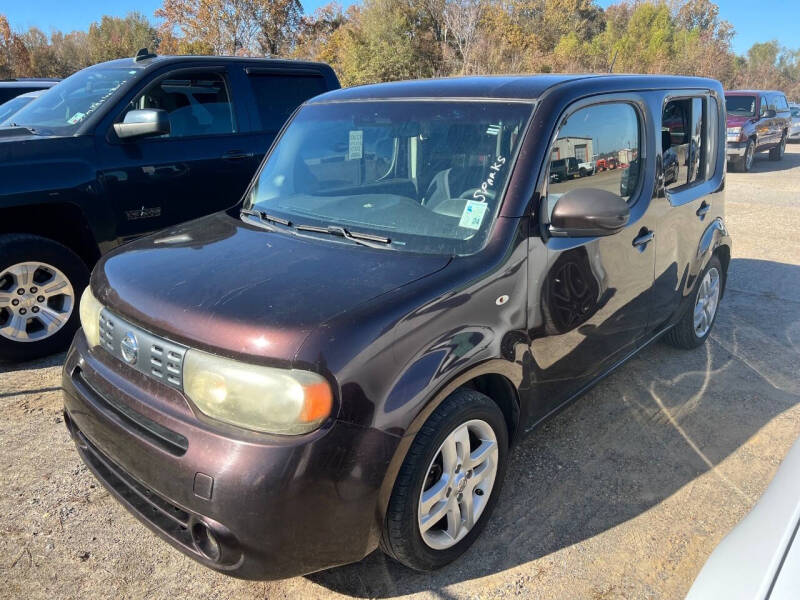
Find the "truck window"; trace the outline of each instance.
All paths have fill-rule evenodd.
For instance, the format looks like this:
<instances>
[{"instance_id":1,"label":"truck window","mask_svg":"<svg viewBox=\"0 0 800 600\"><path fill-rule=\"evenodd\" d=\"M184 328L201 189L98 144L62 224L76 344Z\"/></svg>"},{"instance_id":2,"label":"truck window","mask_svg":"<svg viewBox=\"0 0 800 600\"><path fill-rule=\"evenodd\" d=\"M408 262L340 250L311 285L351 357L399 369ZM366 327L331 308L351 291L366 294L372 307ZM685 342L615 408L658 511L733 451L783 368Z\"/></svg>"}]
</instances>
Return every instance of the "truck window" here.
<instances>
[{"instance_id":1,"label":"truck window","mask_svg":"<svg viewBox=\"0 0 800 600\"><path fill-rule=\"evenodd\" d=\"M308 75L296 75L288 74L250 74L249 78L258 108L258 113L261 123L260 129L264 131L277 132L296 108L308 99L327 91L327 87L322 76Z\"/></svg>"},{"instance_id":2,"label":"truck window","mask_svg":"<svg viewBox=\"0 0 800 600\"><path fill-rule=\"evenodd\" d=\"M166 110L169 115L171 133L160 137L164 138L176 138L231 133L235 131L232 107L226 84L221 75L207 71L192 72L182 71L157 81L133 100L121 118L130 110L152 108Z\"/></svg>"}]
</instances>

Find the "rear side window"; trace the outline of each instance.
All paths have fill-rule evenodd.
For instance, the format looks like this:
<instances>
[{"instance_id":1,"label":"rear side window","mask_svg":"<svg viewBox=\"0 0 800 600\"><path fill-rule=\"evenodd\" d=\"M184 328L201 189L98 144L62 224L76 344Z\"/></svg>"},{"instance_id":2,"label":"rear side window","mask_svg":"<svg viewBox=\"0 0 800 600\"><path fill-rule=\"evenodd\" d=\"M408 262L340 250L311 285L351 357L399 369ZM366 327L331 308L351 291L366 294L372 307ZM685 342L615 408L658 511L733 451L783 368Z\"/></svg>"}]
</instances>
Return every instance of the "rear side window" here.
<instances>
[{"instance_id":1,"label":"rear side window","mask_svg":"<svg viewBox=\"0 0 800 600\"><path fill-rule=\"evenodd\" d=\"M261 125L260 130L277 132L296 108L306 100L327 91L326 85L322 76L308 75L276 74L251 74L249 77L257 105Z\"/></svg>"},{"instance_id":2,"label":"rear side window","mask_svg":"<svg viewBox=\"0 0 800 600\"><path fill-rule=\"evenodd\" d=\"M172 132L162 137L175 138L231 133L235 132L232 106L226 83L220 74L207 71L181 71L159 80L132 101L127 110L152 108L167 110Z\"/></svg>"},{"instance_id":3,"label":"rear side window","mask_svg":"<svg viewBox=\"0 0 800 600\"><path fill-rule=\"evenodd\" d=\"M681 187L705 180L707 171L706 157L707 149L703 98L685 98L668 101L663 111L661 133L662 164L664 173L664 182L666 189L676 191Z\"/></svg>"},{"instance_id":4,"label":"rear side window","mask_svg":"<svg viewBox=\"0 0 800 600\"><path fill-rule=\"evenodd\" d=\"M549 172L550 180L548 186L548 215L559 197L568 191L578 188L600 188L621 196L630 202L640 177L640 125L638 113L629 103L611 102L582 108L570 115L562 124L551 151L552 161ZM577 162L591 162L595 168L593 174L586 174L583 178L577 168Z\"/></svg>"}]
</instances>

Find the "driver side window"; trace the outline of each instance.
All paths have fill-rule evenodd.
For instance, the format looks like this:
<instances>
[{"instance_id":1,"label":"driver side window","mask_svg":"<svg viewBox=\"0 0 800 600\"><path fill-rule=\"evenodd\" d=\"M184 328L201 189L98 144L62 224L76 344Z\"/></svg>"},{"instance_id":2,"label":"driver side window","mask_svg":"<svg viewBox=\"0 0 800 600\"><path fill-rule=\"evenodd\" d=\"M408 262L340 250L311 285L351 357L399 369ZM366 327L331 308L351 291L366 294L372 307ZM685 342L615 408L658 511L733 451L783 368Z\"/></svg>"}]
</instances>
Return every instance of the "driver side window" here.
<instances>
[{"instance_id":1,"label":"driver side window","mask_svg":"<svg viewBox=\"0 0 800 600\"><path fill-rule=\"evenodd\" d=\"M171 131L161 138L192 137L236 132L232 105L225 80L221 75L206 70L194 72L188 71L180 71L158 80L133 100L120 118L121 122L129 110L148 109L162 109L168 113Z\"/></svg>"},{"instance_id":2,"label":"driver side window","mask_svg":"<svg viewBox=\"0 0 800 600\"><path fill-rule=\"evenodd\" d=\"M640 127L638 114L630 104L619 102L611 102L579 109L562 122L556 139L551 148L547 202L547 215L551 214L556 201L566 192L580 188L596 188L610 191L630 202L640 177Z\"/></svg>"}]
</instances>

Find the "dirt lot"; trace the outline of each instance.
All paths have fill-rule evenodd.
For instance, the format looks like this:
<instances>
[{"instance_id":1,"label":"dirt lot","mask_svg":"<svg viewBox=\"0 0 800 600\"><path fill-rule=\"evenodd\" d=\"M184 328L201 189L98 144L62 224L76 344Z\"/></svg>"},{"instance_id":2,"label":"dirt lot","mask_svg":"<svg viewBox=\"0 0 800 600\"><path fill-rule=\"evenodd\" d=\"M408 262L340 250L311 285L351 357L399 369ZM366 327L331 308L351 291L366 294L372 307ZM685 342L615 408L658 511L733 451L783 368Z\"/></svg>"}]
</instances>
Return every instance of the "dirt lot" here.
<instances>
[{"instance_id":1,"label":"dirt lot","mask_svg":"<svg viewBox=\"0 0 800 600\"><path fill-rule=\"evenodd\" d=\"M19 598L329 598L345 596L390 598L407 595L430 598L681 598L712 549L757 500L800 431L800 211L800 147L794 145L780 164L758 155L752 174L730 173L727 184L728 220L734 243L728 290L712 338L705 347L689 353L656 344L526 440L514 453L499 506L482 537L459 562L435 574L414 574L375 553L359 564L280 582L257 583L232 580L200 567L152 535L100 488L80 462L62 422L58 356L32 364L0 367L0 596Z\"/></svg>"}]
</instances>

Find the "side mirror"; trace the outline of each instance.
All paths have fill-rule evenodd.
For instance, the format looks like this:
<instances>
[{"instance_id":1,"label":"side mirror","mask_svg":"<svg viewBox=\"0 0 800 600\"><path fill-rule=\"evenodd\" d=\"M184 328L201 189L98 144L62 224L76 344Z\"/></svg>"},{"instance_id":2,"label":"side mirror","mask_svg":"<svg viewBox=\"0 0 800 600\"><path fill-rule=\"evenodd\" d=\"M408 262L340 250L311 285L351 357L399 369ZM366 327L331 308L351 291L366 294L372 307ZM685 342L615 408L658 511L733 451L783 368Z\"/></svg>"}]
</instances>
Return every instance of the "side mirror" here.
<instances>
[{"instance_id":1,"label":"side mirror","mask_svg":"<svg viewBox=\"0 0 800 600\"><path fill-rule=\"evenodd\" d=\"M558 199L552 211L550 229L551 235L558 237L572 237L605 236L615 234L627 225L629 218L629 207L623 198L606 190L591 188L577 188L566 193Z\"/></svg>"},{"instance_id":2,"label":"side mirror","mask_svg":"<svg viewBox=\"0 0 800 600\"><path fill-rule=\"evenodd\" d=\"M122 139L127 139L162 135L171 133L170 123L167 111L160 109L142 109L138 110L132 110L127 113L122 123L115 123L113 126L118 137Z\"/></svg>"},{"instance_id":3,"label":"side mirror","mask_svg":"<svg viewBox=\"0 0 800 600\"><path fill-rule=\"evenodd\" d=\"M764 111L763 118L775 118L776 116L776 111L771 109L768 109Z\"/></svg>"}]
</instances>

